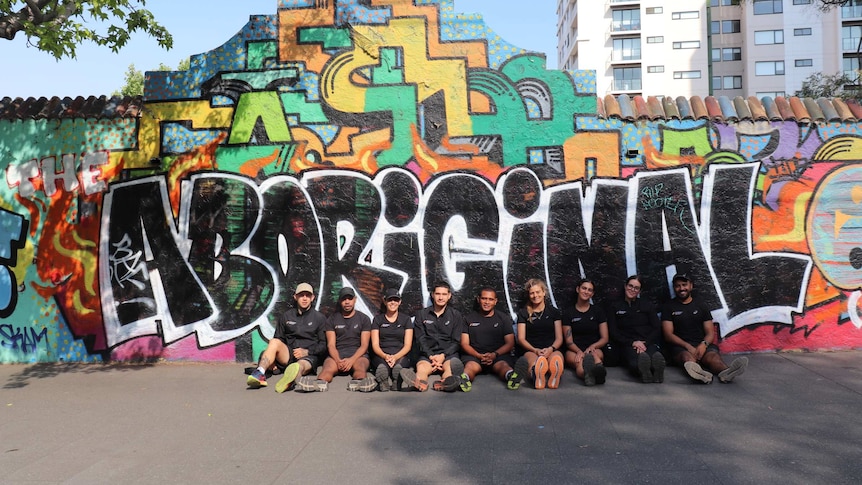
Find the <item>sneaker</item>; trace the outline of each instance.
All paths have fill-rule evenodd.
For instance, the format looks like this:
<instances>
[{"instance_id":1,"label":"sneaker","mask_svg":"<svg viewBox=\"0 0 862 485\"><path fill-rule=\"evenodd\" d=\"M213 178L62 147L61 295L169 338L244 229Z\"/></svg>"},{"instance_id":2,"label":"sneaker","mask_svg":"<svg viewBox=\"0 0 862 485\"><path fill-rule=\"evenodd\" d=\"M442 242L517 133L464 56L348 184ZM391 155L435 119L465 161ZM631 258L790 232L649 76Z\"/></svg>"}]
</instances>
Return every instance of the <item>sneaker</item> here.
<instances>
[{"instance_id":1,"label":"sneaker","mask_svg":"<svg viewBox=\"0 0 862 485\"><path fill-rule=\"evenodd\" d=\"M595 368L595 357L591 354L585 354L583 360L584 382L586 386L592 386L596 385Z\"/></svg>"},{"instance_id":2,"label":"sneaker","mask_svg":"<svg viewBox=\"0 0 862 485\"><path fill-rule=\"evenodd\" d=\"M472 388L472 383L469 377L466 373L462 373L459 377L460 381L460 388L462 392L470 392Z\"/></svg>"},{"instance_id":3,"label":"sneaker","mask_svg":"<svg viewBox=\"0 0 862 485\"><path fill-rule=\"evenodd\" d=\"M651 358L651 362L653 370L653 382L658 383L662 383L664 379L664 373L666 366L666 361L664 357L661 352L655 352Z\"/></svg>"},{"instance_id":4,"label":"sneaker","mask_svg":"<svg viewBox=\"0 0 862 485\"><path fill-rule=\"evenodd\" d=\"M745 370L748 364L748 357L740 357L733 360L728 368L718 374L720 382L725 383L732 382L734 378L744 373Z\"/></svg>"},{"instance_id":5,"label":"sneaker","mask_svg":"<svg viewBox=\"0 0 862 485\"><path fill-rule=\"evenodd\" d=\"M400 371L399 376L402 381L401 390L410 390L413 388L418 390L417 381L417 377L414 371L408 368L405 368ZM426 386L427 389L427 383Z\"/></svg>"},{"instance_id":6,"label":"sneaker","mask_svg":"<svg viewBox=\"0 0 862 485\"><path fill-rule=\"evenodd\" d=\"M296 391L303 392L323 392L328 390L328 384L325 380L317 379L312 376L302 376L296 383Z\"/></svg>"},{"instance_id":7,"label":"sneaker","mask_svg":"<svg viewBox=\"0 0 862 485\"><path fill-rule=\"evenodd\" d=\"M454 375L447 377L441 381L437 381L442 383L440 386L435 386L435 390L438 390L438 387L443 391L448 392L453 392L461 387L461 377Z\"/></svg>"},{"instance_id":8,"label":"sneaker","mask_svg":"<svg viewBox=\"0 0 862 485\"><path fill-rule=\"evenodd\" d=\"M265 374L260 372L259 370L255 370L252 374L248 376L247 380L247 384L248 388L255 389L262 387L266 387L267 385Z\"/></svg>"},{"instance_id":9,"label":"sneaker","mask_svg":"<svg viewBox=\"0 0 862 485\"><path fill-rule=\"evenodd\" d=\"M643 352L638 354L637 361L637 366L643 383L650 383L654 382L654 380L651 368L652 364L651 361L650 356Z\"/></svg>"},{"instance_id":10,"label":"sneaker","mask_svg":"<svg viewBox=\"0 0 862 485\"><path fill-rule=\"evenodd\" d=\"M510 374L507 380L507 388L510 390L518 390L524 377L529 371L527 359L522 356L516 362L513 370Z\"/></svg>"},{"instance_id":11,"label":"sneaker","mask_svg":"<svg viewBox=\"0 0 862 485\"><path fill-rule=\"evenodd\" d=\"M355 386L353 388L349 387L349 390L353 391L362 392L372 392L377 388L378 384L375 378L370 376L366 376L365 378L358 380L354 380L350 382L355 382Z\"/></svg>"},{"instance_id":12,"label":"sneaker","mask_svg":"<svg viewBox=\"0 0 862 485\"><path fill-rule=\"evenodd\" d=\"M392 369L392 373L391 374L392 378L391 389L400 390L403 385L403 378L401 377L402 367L400 364L396 364Z\"/></svg>"},{"instance_id":13,"label":"sneaker","mask_svg":"<svg viewBox=\"0 0 862 485\"><path fill-rule=\"evenodd\" d=\"M462 361L457 357L452 357L449 362L450 362L450 368L453 376L460 376L464 371L464 365Z\"/></svg>"},{"instance_id":14,"label":"sneaker","mask_svg":"<svg viewBox=\"0 0 862 485\"><path fill-rule=\"evenodd\" d=\"M713 374L705 370L697 363L692 361L684 362L684 367L689 376L694 379L709 385L713 379Z\"/></svg>"},{"instance_id":15,"label":"sneaker","mask_svg":"<svg viewBox=\"0 0 862 485\"><path fill-rule=\"evenodd\" d=\"M603 385L606 381L607 371L603 364L600 363L595 366L594 370L594 374L595 380L596 385Z\"/></svg>"},{"instance_id":16,"label":"sneaker","mask_svg":"<svg viewBox=\"0 0 862 485\"><path fill-rule=\"evenodd\" d=\"M293 387L297 376L299 375L301 368L300 364L298 362L294 362L285 368L283 376L276 382L275 391L278 393L282 393Z\"/></svg>"},{"instance_id":17,"label":"sneaker","mask_svg":"<svg viewBox=\"0 0 862 485\"><path fill-rule=\"evenodd\" d=\"M563 373L565 368L565 364L562 356L558 354L554 354L549 360L550 371L550 377L547 383L547 387L551 389L556 389L560 386Z\"/></svg>"},{"instance_id":18,"label":"sneaker","mask_svg":"<svg viewBox=\"0 0 862 485\"><path fill-rule=\"evenodd\" d=\"M389 372L389 367L385 364L379 364L375 371L375 377L378 384L378 389L382 392L388 392L391 388Z\"/></svg>"},{"instance_id":19,"label":"sneaker","mask_svg":"<svg viewBox=\"0 0 862 485\"><path fill-rule=\"evenodd\" d=\"M546 375L549 370L549 364L548 360L544 357L538 357L535 364L534 369L534 385L535 389L540 390L545 388L546 384Z\"/></svg>"}]
</instances>

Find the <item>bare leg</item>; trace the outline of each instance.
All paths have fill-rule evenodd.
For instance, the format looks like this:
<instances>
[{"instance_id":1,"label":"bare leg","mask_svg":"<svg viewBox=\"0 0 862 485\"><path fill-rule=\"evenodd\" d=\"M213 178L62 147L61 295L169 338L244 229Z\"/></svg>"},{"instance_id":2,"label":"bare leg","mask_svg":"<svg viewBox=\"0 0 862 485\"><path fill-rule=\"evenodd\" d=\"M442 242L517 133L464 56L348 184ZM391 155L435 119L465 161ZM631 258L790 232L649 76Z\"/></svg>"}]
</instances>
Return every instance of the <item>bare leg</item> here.
<instances>
[{"instance_id":1,"label":"bare leg","mask_svg":"<svg viewBox=\"0 0 862 485\"><path fill-rule=\"evenodd\" d=\"M286 344L278 338L272 338L268 343L266 348L262 353L258 365L266 371L274 368L277 363L285 365L290 361L290 352Z\"/></svg>"},{"instance_id":2,"label":"bare leg","mask_svg":"<svg viewBox=\"0 0 862 485\"><path fill-rule=\"evenodd\" d=\"M465 368L464 372L467 374L471 381L481 372L481 366L478 362L470 361L465 363Z\"/></svg>"},{"instance_id":3,"label":"bare leg","mask_svg":"<svg viewBox=\"0 0 862 485\"><path fill-rule=\"evenodd\" d=\"M493 373L499 377L502 381L506 382L509 371L513 371L512 367L506 362L502 360L498 360L492 367Z\"/></svg>"},{"instance_id":4,"label":"bare leg","mask_svg":"<svg viewBox=\"0 0 862 485\"><path fill-rule=\"evenodd\" d=\"M327 382L331 382L333 378L338 372L338 367L336 361L330 357L327 357L324 361L323 366L321 372L318 377L318 379L321 379Z\"/></svg>"},{"instance_id":5,"label":"bare leg","mask_svg":"<svg viewBox=\"0 0 862 485\"><path fill-rule=\"evenodd\" d=\"M353 379L360 380L366 377L368 369L370 365L370 361L365 357L359 357L355 362L353 368Z\"/></svg>"}]
</instances>

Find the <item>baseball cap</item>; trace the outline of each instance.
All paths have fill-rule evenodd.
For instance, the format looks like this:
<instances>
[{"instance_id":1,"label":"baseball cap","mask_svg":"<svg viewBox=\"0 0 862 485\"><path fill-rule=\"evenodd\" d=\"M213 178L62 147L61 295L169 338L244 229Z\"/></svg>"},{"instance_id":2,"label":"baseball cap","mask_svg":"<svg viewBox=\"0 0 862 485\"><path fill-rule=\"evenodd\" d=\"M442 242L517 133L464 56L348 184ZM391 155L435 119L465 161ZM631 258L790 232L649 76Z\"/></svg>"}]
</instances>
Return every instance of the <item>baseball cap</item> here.
<instances>
[{"instance_id":1,"label":"baseball cap","mask_svg":"<svg viewBox=\"0 0 862 485\"><path fill-rule=\"evenodd\" d=\"M349 287L344 287L340 290L339 295L339 301L348 296L351 297L356 297L355 293L353 289Z\"/></svg>"},{"instance_id":2,"label":"baseball cap","mask_svg":"<svg viewBox=\"0 0 862 485\"><path fill-rule=\"evenodd\" d=\"M387 289L384 295L384 301L387 301L391 299L401 299L401 296L396 288L390 288L388 289Z\"/></svg>"},{"instance_id":3,"label":"baseball cap","mask_svg":"<svg viewBox=\"0 0 862 485\"><path fill-rule=\"evenodd\" d=\"M301 283L297 286L294 294L297 295L303 292L307 292L313 294L315 294L311 285L307 283Z\"/></svg>"},{"instance_id":4,"label":"baseball cap","mask_svg":"<svg viewBox=\"0 0 862 485\"><path fill-rule=\"evenodd\" d=\"M689 282L693 281L684 273L679 273L675 274L671 282L675 282L679 280Z\"/></svg>"}]
</instances>

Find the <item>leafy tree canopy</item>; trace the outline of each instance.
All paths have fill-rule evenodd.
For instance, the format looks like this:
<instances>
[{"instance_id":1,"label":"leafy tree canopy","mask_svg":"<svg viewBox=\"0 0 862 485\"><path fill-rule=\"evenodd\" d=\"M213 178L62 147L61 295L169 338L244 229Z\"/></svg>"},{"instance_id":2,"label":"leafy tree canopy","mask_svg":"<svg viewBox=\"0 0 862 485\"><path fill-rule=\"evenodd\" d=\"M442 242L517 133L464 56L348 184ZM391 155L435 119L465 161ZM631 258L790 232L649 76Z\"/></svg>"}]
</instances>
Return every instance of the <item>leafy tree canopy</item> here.
<instances>
[{"instance_id":1,"label":"leafy tree canopy","mask_svg":"<svg viewBox=\"0 0 862 485\"><path fill-rule=\"evenodd\" d=\"M166 28L157 22L152 13L144 8L147 0L0 0L0 39L12 40L19 32L26 36L28 44L48 53L59 59L64 57L75 58L77 46L87 41L107 47L116 52L126 44L134 32L142 32L152 37L166 50L173 46L173 38ZM97 31L100 26L106 27Z\"/></svg>"},{"instance_id":2,"label":"leafy tree canopy","mask_svg":"<svg viewBox=\"0 0 862 485\"><path fill-rule=\"evenodd\" d=\"M849 98L856 97L858 93L853 89L846 89L850 86L854 86L856 81L843 73L829 74L825 74L818 72L812 74L805 79L802 84L802 88L793 94L798 97L821 98Z\"/></svg>"},{"instance_id":3,"label":"leafy tree canopy","mask_svg":"<svg viewBox=\"0 0 862 485\"><path fill-rule=\"evenodd\" d=\"M130 64L125 75L125 84L118 90L113 92L112 95L117 96L138 96L143 95L145 76L143 72L135 68L134 64ZM191 60L187 58L178 64L177 71L184 71L189 69ZM159 71L172 71L173 69L162 62L156 70Z\"/></svg>"}]
</instances>

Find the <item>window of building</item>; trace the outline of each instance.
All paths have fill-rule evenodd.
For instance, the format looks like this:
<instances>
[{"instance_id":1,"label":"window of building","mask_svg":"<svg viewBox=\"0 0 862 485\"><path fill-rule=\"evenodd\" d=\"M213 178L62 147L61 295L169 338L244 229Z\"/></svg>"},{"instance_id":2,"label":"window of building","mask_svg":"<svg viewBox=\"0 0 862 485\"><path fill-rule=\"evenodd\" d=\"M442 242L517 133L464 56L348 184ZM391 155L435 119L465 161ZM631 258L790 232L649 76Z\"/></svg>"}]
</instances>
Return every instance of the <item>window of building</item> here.
<instances>
[{"instance_id":1,"label":"window of building","mask_svg":"<svg viewBox=\"0 0 862 485\"><path fill-rule=\"evenodd\" d=\"M808 36L812 35L812 29L810 28L796 28L798 29L794 29L794 36Z\"/></svg>"},{"instance_id":2,"label":"window of building","mask_svg":"<svg viewBox=\"0 0 862 485\"><path fill-rule=\"evenodd\" d=\"M711 21L710 24L710 34L719 34L721 33L720 28L720 21Z\"/></svg>"},{"instance_id":3,"label":"window of building","mask_svg":"<svg viewBox=\"0 0 862 485\"><path fill-rule=\"evenodd\" d=\"M614 90L633 91L642 89L642 84L641 67L627 67L625 68L614 68L613 72L614 76Z\"/></svg>"},{"instance_id":4,"label":"window of building","mask_svg":"<svg viewBox=\"0 0 862 485\"><path fill-rule=\"evenodd\" d=\"M854 81L858 79L859 75L858 71L860 70L860 60L854 56L852 57L847 57L843 58L842 69L843 67L843 74L849 79L854 80Z\"/></svg>"},{"instance_id":5,"label":"window of building","mask_svg":"<svg viewBox=\"0 0 862 485\"><path fill-rule=\"evenodd\" d=\"M753 0L753 7L755 15L769 14L775 14L782 13L783 9L782 0Z\"/></svg>"},{"instance_id":6,"label":"window of building","mask_svg":"<svg viewBox=\"0 0 862 485\"><path fill-rule=\"evenodd\" d=\"M712 76L712 90L719 90L742 89L742 76Z\"/></svg>"},{"instance_id":7,"label":"window of building","mask_svg":"<svg viewBox=\"0 0 862 485\"><path fill-rule=\"evenodd\" d=\"M722 20L721 23L721 30L723 34L732 33L736 33L741 32L741 20Z\"/></svg>"},{"instance_id":8,"label":"window of building","mask_svg":"<svg viewBox=\"0 0 862 485\"><path fill-rule=\"evenodd\" d=\"M721 62L721 49L719 48L714 48L712 49L711 50L711 58L712 62Z\"/></svg>"},{"instance_id":9,"label":"window of building","mask_svg":"<svg viewBox=\"0 0 862 485\"><path fill-rule=\"evenodd\" d=\"M660 66L648 66L647 68L647 72L650 73L663 73L664 71L664 66L662 65Z\"/></svg>"},{"instance_id":10,"label":"window of building","mask_svg":"<svg viewBox=\"0 0 862 485\"><path fill-rule=\"evenodd\" d=\"M813 65L813 59L797 59L793 62L795 63L795 67L812 67Z\"/></svg>"},{"instance_id":11,"label":"window of building","mask_svg":"<svg viewBox=\"0 0 862 485\"><path fill-rule=\"evenodd\" d=\"M862 0L849 0L845 5L841 7L841 18L855 18L862 17Z\"/></svg>"},{"instance_id":12,"label":"window of building","mask_svg":"<svg viewBox=\"0 0 862 485\"><path fill-rule=\"evenodd\" d=\"M659 43L663 43L664 41L664 37L662 36L652 36L646 38L646 42L649 44Z\"/></svg>"},{"instance_id":13,"label":"window of building","mask_svg":"<svg viewBox=\"0 0 862 485\"><path fill-rule=\"evenodd\" d=\"M659 14L663 13L663 7L648 7L650 8L646 8L645 13L648 14Z\"/></svg>"},{"instance_id":14,"label":"window of building","mask_svg":"<svg viewBox=\"0 0 862 485\"><path fill-rule=\"evenodd\" d=\"M755 45L772 44L783 44L784 42L783 30L766 30L764 31L755 31L754 35Z\"/></svg>"},{"instance_id":15,"label":"window of building","mask_svg":"<svg viewBox=\"0 0 862 485\"><path fill-rule=\"evenodd\" d=\"M742 89L742 76L722 76L722 89Z\"/></svg>"},{"instance_id":16,"label":"window of building","mask_svg":"<svg viewBox=\"0 0 862 485\"><path fill-rule=\"evenodd\" d=\"M811 0L793 0L793 5L804 5L811 4Z\"/></svg>"},{"instance_id":17,"label":"window of building","mask_svg":"<svg viewBox=\"0 0 862 485\"><path fill-rule=\"evenodd\" d=\"M701 71L697 70L691 71L674 71L673 75L674 79L696 79L701 78Z\"/></svg>"},{"instance_id":18,"label":"window of building","mask_svg":"<svg viewBox=\"0 0 862 485\"><path fill-rule=\"evenodd\" d=\"M854 25L852 26L846 26L842 27L842 51L856 51L862 38L862 26L858 25Z\"/></svg>"},{"instance_id":19,"label":"window of building","mask_svg":"<svg viewBox=\"0 0 862 485\"><path fill-rule=\"evenodd\" d=\"M641 48L640 37L635 38L629 38L613 39L613 45L612 60L615 61L641 60Z\"/></svg>"},{"instance_id":20,"label":"window of building","mask_svg":"<svg viewBox=\"0 0 862 485\"><path fill-rule=\"evenodd\" d=\"M763 61L759 62L755 62L755 76L768 76L783 75L785 74L784 65L784 61Z\"/></svg>"},{"instance_id":21,"label":"window of building","mask_svg":"<svg viewBox=\"0 0 862 485\"><path fill-rule=\"evenodd\" d=\"M683 41L679 42L673 42L673 49L696 49L700 48L700 41Z\"/></svg>"},{"instance_id":22,"label":"window of building","mask_svg":"<svg viewBox=\"0 0 862 485\"><path fill-rule=\"evenodd\" d=\"M738 5L740 4L740 0L710 0L710 7L727 6Z\"/></svg>"},{"instance_id":23,"label":"window of building","mask_svg":"<svg viewBox=\"0 0 862 485\"><path fill-rule=\"evenodd\" d=\"M722 61L737 61L742 60L741 53L741 47L736 47L734 48L722 48Z\"/></svg>"},{"instance_id":24,"label":"window of building","mask_svg":"<svg viewBox=\"0 0 862 485\"><path fill-rule=\"evenodd\" d=\"M620 31L641 30L640 13L640 9L621 9L612 11L612 31L616 32Z\"/></svg>"},{"instance_id":25,"label":"window of building","mask_svg":"<svg viewBox=\"0 0 862 485\"><path fill-rule=\"evenodd\" d=\"M693 19L699 19L699 11L685 11L681 12L672 12L672 20Z\"/></svg>"},{"instance_id":26,"label":"window of building","mask_svg":"<svg viewBox=\"0 0 862 485\"><path fill-rule=\"evenodd\" d=\"M776 91L772 92L757 92L756 95L757 98L769 97L772 98L782 97L786 97L786 93L783 91Z\"/></svg>"}]
</instances>

